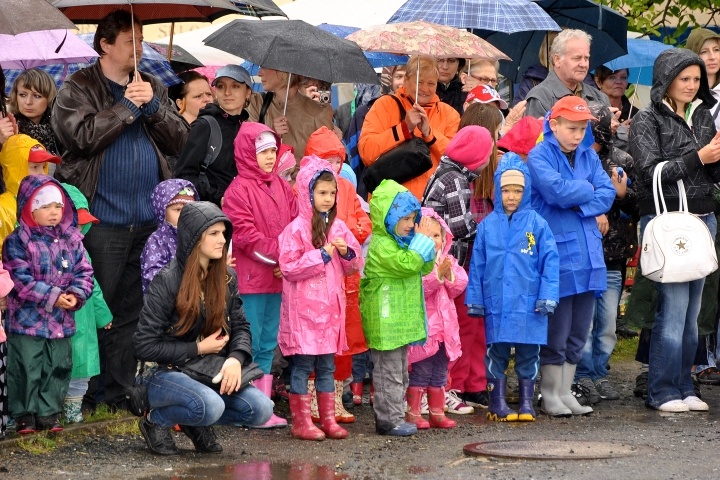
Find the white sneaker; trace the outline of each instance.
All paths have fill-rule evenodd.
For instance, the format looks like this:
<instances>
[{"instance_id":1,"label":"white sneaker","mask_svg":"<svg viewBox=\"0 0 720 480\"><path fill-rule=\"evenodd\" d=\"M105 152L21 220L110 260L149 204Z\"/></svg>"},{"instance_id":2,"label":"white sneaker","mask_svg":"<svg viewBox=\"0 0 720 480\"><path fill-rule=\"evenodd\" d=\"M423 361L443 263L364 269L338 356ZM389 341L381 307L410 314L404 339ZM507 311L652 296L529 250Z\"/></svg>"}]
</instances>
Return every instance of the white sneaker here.
<instances>
[{"instance_id":1,"label":"white sneaker","mask_svg":"<svg viewBox=\"0 0 720 480\"><path fill-rule=\"evenodd\" d=\"M445 402L448 409L447 412L453 414L462 414L462 415L474 413L474 408L464 403L459 397L456 390L450 390L446 391L445 396Z\"/></svg>"},{"instance_id":2,"label":"white sneaker","mask_svg":"<svg viewBox=\"0 0 720 480\"><path fill-rule=\"evenodd\" d=\"M666 402L658 407L659 411L675 413L688 412L690 409L687 403L682 400L672 400L667 402ZM697 397L693 397L699 401L701 401ZM689 399L690 397L686 397Z\"/></svg>"},{"instance_id":3,"label":"white sneaker","mask_svg":"<svg viewBox=\"0 0 720 480\"><path fill-rule=\"evenodd\" d=\"M423 392L421 399L421 406L420 404L421 409L420 413L423 414L429 414L429 408L427 398L427 393Z\"/></svg>"},{"instance_id":4,"label":"white sneaker","mask_svg":"<svg viewBox=\"0 0 720 480\"><path fill-rule=\"evenodd\" d=\"M690 411L709 411L709 405L696 396L689 396L681 401L689 408Z\"/></svg>"}]
</instances>

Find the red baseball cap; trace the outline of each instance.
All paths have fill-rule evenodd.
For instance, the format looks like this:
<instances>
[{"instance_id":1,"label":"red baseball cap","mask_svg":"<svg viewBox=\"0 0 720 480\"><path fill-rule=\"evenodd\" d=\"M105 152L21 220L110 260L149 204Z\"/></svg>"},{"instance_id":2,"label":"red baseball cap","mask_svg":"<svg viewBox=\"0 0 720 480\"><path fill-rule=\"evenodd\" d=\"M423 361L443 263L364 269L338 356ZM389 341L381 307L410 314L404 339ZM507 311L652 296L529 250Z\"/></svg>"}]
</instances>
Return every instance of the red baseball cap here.
<instances>
[{"instance_id":1,"label":"red baseball cap","mask_svg":"<svg viewBox=\"0 0 720 480\"><path fill-rule=\"evenodd\" d=\"M91 223L96 224L100 223L99 219L91 214L86 208L81 208L77 210L78 216L78 225L83 225Z\"/></svg>"},{"instance_id":2,"label":"red baseball cap","mask_svg":"<svg viewBox=\"0 0 720 480\"><path fill-rule=\"evenodd\" d=\"M570 121L597 120L592 114L587 103L583 98L572 95L568 95L558 100L552 108L549 119L553 119L560 117Z\"/></svg>"},{"instance_id":3,"label":"red baseball cap","mask_svg":"<svg viewBox=\"0 0 720 480\"><path fill-rule=\"evenodd\" d=\"M488 85L479 85L471 90L466 97L466 102L470 104L473 103L483 103L485 104L493 102L498 102L499 108L504 110L508 108L507 102L504 101L493 87Z\"/></svg>"},{"instance_id":4,"label":"red baseball cap","mask_svg":"<svg viewBox=\"0 0 720 480\"><path fill-rule=\"evenodd\" d=\"M61 158L57 156L53 155L46 150L44 146L40 144L36 144L30 148L28 156L28 162L33 163L41 163L48 162L56 164L61 164Z\"/></svg>"}]
</instances>

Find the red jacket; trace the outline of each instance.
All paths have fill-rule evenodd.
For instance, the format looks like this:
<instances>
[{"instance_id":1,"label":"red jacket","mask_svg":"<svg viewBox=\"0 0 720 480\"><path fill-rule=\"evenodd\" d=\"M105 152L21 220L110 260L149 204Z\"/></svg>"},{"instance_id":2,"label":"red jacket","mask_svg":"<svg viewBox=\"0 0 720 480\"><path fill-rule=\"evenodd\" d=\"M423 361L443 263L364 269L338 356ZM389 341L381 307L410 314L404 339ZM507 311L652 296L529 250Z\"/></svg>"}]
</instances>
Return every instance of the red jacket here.
<instances>
[{"instance_id":1,"label":"red jacket","mask_svg":"<svg viewBox=\"0 0 720 480\"><path fill-rule=\"evenodd\" d=\"M282 279L274 277L273 271L278 265L278 237L283 230L298 214L297 200L289 184L278 176L275 172L265 173L258 166L255 148L255 140L262 131L273 131L264 125L253 122L244 122L235 140L235 157L238 173L225 192L223 210L233 224L232 245L232 254L236 259L236 270L238 274L239 294L257 294L278 293L282 292ZM276 143L280 146L280 138L276 135Z\"/></svg>"}]
</instances>

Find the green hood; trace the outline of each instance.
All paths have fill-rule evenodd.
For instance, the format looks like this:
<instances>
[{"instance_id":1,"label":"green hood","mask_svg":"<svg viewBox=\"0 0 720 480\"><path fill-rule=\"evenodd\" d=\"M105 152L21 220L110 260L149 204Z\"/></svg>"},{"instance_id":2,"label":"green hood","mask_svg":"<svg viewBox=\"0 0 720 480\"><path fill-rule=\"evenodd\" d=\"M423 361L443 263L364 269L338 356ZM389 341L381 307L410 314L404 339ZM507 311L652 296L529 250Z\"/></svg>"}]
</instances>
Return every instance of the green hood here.
<instances>
[{"instance_id":1,"label":"green hood","mask_svg":"<svg viewBox=\"0 0 720 480\"><path fill-rule=\"evenodd\" d=\"M373 227L373 235L380 236L390 236L402 247L406 247L412 237L400 237L394 233L396 225L399 219L413 212L416 212L416 222L420 221L420 205L416 198L404 187L392 180L383 180L373 193L370 203L370 215Z\"/></svg>"},{"instance_id":2,"label":"green hood","mask_svg":"<svg viewBox=\"0 0 720 480\"><path fill-rule=\"evenodd\" d=\"M89 210L89 204L87 199L75 186L65 183L61 183L61 184L68 194L72 201L75 205L77 210L84 209ZM84 225L78 225L83 235L87 235L87 234L93 223L89 223Z\"/></svg>"}]
</instances>

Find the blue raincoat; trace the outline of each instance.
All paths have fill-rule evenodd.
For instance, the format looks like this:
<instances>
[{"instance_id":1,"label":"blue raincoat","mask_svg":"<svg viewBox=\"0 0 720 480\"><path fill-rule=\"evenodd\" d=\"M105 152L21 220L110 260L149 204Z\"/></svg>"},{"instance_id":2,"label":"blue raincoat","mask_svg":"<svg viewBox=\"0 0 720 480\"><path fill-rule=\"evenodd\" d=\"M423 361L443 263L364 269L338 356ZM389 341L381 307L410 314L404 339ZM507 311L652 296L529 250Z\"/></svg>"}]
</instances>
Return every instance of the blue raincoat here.
<instances>
[{"instance_id":1,"label":"blue raincoat","mask_svg":"<svg viewBox=\"0 0 720 480\"><path fill-rule=\"evenodd\" d=\"M570 164L550 128L547 114L544 121L544 140L534 147L528 155L527 163L532 181L532 207L547 221L554 235L560 259L560 298L590 291L601 292L606 290L606 270L603 253L602 238L595 217L607 213L611 208L616 192L595 151L591 148L594 140L589 123L584 137L575 153L574 169Z\"/></svg>"},{"instance_id":2,"label":"blue raincoat","mask_svg":"<svg viewBox=\"0 0 720 480\"><path fill-rule=\"evenodd\" d=\"M545 220L531 208L531 178L527 167L517 154L505 153L494 175L496 209L479 224L471 258L465 303L485 306L486 340L488 344L501 342L545 345L547 341L547 317L535 311L535 303L537 299L558 301L558 254L553 234ZM501 175L508 170L519 170L525 175L525 190L517 211L510 218L501 207L502 203L500 183Z\"/></svg>"}]
</instances>

